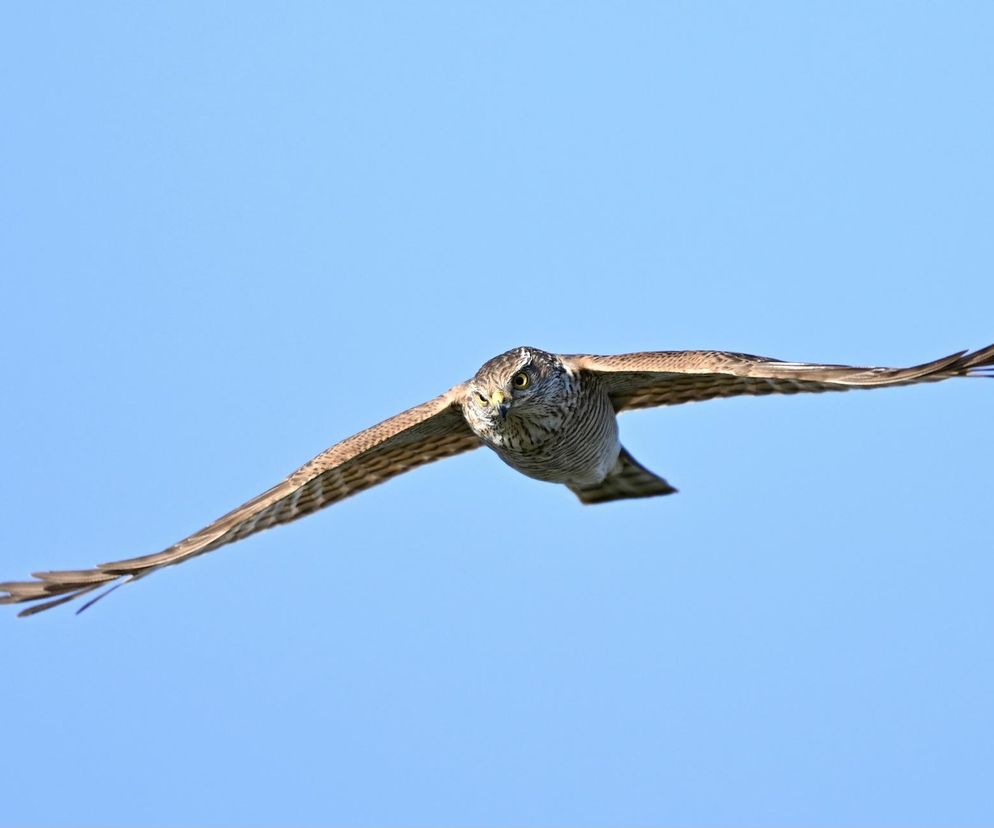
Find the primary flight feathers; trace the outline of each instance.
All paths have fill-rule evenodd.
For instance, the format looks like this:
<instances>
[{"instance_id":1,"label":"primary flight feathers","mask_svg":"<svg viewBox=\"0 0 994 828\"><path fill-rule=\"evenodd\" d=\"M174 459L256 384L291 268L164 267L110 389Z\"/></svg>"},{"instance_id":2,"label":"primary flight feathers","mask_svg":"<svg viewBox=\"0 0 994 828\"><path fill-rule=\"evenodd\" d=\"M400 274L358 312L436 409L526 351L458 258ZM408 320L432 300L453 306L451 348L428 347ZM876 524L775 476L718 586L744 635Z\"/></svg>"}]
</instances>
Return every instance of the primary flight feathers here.
<instances>
[{"instance_id":1,"label":"primary flight feathers","mask_svg":"<svg viewBox=\"0 0 994 828\"><path fill-rule=\"evenodd\" d=\"M836 391L938 381L958 376L994 376L994 347L969 352L963 351L925 364L901 369L787 362L744 354L714 351L647 352L609 356L553 354L527 347L513 349L486 362L474 377L426 403L404 411L327 449L269 490L159 553L102 564L90 569L37 572L30 581L0 582L0 603L39 602L19 613L24 616L48 609L98 589L132 581L276 525L296 519L423 464L486 445L510 465L530 477L565 484L585 503L668 494L676 491L665 480L641 466L619 443L615 414L621 411L740 395Z\"/></svg>"}]
</instances>

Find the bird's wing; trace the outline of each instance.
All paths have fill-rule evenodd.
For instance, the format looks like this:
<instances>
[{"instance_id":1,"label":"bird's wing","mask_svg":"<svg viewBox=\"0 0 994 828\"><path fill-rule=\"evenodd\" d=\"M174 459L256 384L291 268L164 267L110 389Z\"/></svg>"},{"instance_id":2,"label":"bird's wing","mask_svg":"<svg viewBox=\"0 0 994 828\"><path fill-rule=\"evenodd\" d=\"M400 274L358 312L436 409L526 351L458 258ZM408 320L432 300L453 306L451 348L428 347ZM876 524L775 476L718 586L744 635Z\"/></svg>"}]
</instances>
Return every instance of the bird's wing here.
<instances>
[{"instance_id":1,"label":"bird's wing","mask_svg":"<svg viewBox=\"0 0 994 828\"><path fill-rule=\"evenodd\" d=\"M118 585L144 576L160 568L179 563L278 524L287 523L421 465L475 448L481 444L463 418L459 400L462 384L432 400L394 416L327 449L271 489L240 506L204 528L159 553L101 564L91 569L34 573L32 581L0 583L0 604L46 600L19 613L26 616L50 608L117 581Z\"/></svg>"},{"instance_id":2,"label":"bird's wing","mask_svg":"<svg viewBox=\"0 0 994 828\"><path fill-rule=\"evenodd\" d=\"M962 351L932 362L908 368L884 368L790 362L745 354L716 351L645 352L608 356L582 355L563 356L564 362L574 370L592 372L604 383L617 411L676 404L729 396L831 391L899 385L942 380L956 376L994 376L994 345L972 352Z\"/></svg>"}]
</instances>

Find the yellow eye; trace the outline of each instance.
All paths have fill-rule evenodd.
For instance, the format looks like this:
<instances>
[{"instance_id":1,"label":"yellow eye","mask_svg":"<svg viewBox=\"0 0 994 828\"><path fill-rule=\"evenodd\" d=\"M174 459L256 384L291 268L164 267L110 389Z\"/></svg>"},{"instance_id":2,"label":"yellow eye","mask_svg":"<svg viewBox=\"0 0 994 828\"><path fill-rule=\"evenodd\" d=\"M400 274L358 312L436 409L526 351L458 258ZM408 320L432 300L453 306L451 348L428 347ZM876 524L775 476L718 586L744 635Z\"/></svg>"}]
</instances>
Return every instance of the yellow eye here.
<instances>
[{"instance_id":1,"label":"yellow eye","mask_svg":"<svg viewBox=\"0 0 994 828\"><path fill-rule=\"evenodd\" d=\"M477 392L477 397L480 403L486 406L489 402L484 394Z\"/></svg>"},{"instance_id":2,"label":"yellow eye","mask_svg":"<svg viewBox=\"0 0 994 828\"><path fill-rule=\"evenodd\" d=\"M523 372L518 372L512 379L512 384L515 389L522 389L528 387L530 381L528 375Z\"/></svg>"}]
</instances>

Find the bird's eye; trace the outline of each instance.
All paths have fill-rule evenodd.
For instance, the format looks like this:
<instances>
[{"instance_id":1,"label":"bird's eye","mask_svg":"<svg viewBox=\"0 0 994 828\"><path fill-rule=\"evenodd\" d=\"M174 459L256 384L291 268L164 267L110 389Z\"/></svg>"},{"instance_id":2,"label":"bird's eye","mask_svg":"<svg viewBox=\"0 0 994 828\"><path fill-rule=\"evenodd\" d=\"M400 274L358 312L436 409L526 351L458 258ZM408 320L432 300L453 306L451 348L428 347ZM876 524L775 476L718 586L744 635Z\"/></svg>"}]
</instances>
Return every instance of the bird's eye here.
<instances>
[{"instance_id":1,"label":"bird's eye","mask_svg":"<svg viewBox=\"0 0 994 828\"><path fill-rule=\"evenodd\" d=\"M484 405L488 404L488 400L484 394L477 392L476 396L479 402Z\"/></svg>"},{"instance_id":2,"label":"bird's eye","mask_svg":"<svg viewBox=\"0 0 994 828\"><path fill-rule=\"evenodd\" d=\"M528 387L530 380L528 375L524 372L518 372L512 379L512 384L515 389L522 389Z\"/></svg>"}]
</instances>

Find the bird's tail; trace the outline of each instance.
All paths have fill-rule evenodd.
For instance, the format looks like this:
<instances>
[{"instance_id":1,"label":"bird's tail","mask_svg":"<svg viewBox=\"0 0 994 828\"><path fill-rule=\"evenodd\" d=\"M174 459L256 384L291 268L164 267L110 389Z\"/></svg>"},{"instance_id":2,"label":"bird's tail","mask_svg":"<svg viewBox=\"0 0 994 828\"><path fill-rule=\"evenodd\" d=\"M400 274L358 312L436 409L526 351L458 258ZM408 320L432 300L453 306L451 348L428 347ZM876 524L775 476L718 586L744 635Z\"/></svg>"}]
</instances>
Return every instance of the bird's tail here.
<instances>
[{"instance_id":1,"label":"bird's tail","mask_svg":"<svg viewBox=\"0 0 994 828\"><path fill-rule=\"evenodd\" d=\"M627 450L622 447L617 462L611 471L600 483L585 487L569 486L584 504L600 503L616 500L674 494L677 490L664 479L653 473L634 460Z\"/></svg>"}]
</instances>

